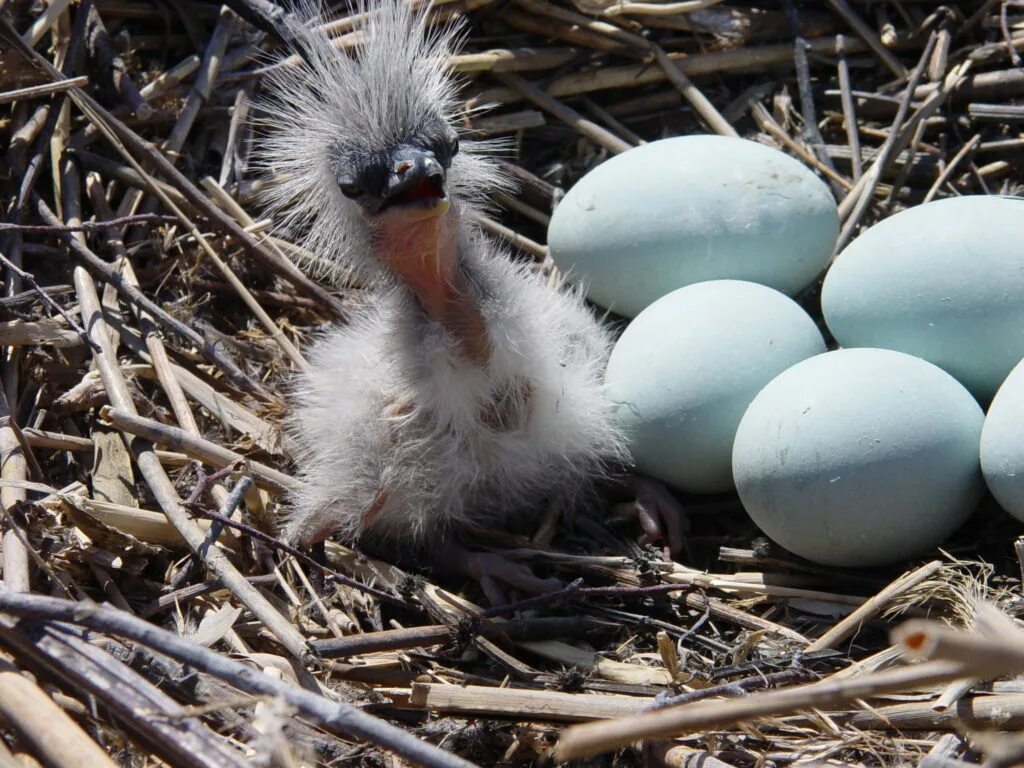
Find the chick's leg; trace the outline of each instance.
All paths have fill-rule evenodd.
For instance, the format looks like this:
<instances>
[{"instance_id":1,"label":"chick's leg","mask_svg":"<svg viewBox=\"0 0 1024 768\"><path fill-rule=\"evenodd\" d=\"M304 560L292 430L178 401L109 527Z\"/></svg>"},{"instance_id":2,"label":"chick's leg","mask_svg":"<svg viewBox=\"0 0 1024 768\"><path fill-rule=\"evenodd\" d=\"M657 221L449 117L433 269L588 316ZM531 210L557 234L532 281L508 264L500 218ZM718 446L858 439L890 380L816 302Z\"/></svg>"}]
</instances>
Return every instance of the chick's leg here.
<instances>
[{"instance_id":1,"label":"chick's leg","mask_svg":"<svg viewBox=\"0 0 1024 768\"><path fill-rule=\"evenodd\" d=\"M689 529L689 521L685 511L662 482L646 477L632 475L616 479L616 486L634 497L630 500L614 504L613 509L614 515L638 520L643 532L638 542L643 545L664 542L665 556L670 559L679 554L685 547L685 535Z\"/></svg>"},{"instance_id":2,"label":"chick's leg","mask_svg":"<svg viewBox=\"0 0 1024 768\"><path fill-rule=\"evenodd\" d=\"M443 550L444 567L475 580L480 584L488 601L493 605L504 605L512 602L507 592L510 588L529 594L541 594L555 591L564 588L564 584L555 578L540 578L527 566L513 561L497 553L469 551L462 544L451 542Z\"/></svg>"}]
</instances>

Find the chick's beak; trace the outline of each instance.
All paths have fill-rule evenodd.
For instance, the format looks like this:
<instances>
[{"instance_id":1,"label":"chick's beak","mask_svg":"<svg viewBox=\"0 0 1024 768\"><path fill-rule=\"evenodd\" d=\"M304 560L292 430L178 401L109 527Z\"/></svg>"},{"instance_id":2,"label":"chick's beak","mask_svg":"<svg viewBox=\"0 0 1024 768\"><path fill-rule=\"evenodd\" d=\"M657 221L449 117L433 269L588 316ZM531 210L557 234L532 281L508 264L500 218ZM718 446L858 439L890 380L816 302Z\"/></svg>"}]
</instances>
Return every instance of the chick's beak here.
<instances>
[{"instance_id":1,"label":"chick's beak","mask_svg":"<svg viewBox=\"0 0 1024 768\"><path fill-rule=\"evenodd\" d=\"M444 167L431 152L417 147L402 146L393 153L391 165L380 200L380 210L401 207L420 214L439 215L448 210L449 203L446 187L446 175Z\"/></svg>"}]
</instances>

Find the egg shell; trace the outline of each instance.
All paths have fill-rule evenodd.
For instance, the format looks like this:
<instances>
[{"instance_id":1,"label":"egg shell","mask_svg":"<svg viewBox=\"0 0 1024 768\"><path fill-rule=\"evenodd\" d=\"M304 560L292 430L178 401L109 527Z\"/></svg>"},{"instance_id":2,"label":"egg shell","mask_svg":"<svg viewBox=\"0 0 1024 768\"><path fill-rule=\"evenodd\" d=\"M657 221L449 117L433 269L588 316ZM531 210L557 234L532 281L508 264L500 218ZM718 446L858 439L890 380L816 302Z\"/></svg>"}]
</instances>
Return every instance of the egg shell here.
<instances>
[{"instance_id":1,"label":"egg shell","mask_svg":"<svg viewBox=\"0 0 1024 768\"><path fill-rule=\"evenodd\" d=\"M776 543L805 558L826 565L862 567L896 562L936 547L968 518L983 490L979 462L979 443L983 420L982 410L970 393L946 372L924 360L891 350L843 349L805 360L776 377L755 397L738 427L733 453L733 470L741 501L755 523Z\"/></svg>"},{"instance_id":2,"label":"egg shell","mask_svg":"<svg viewBox=\"0 0 1024 768\"><path fill-rule=\"evenodd\" d=\"M989 407L981 438L981 466L987 486L999 504L1008 512L1019 520L1024 521L1024 441L1021 436L1024 423L1024 361L1015 367L997 392Z\"/></svg>"},{"instance_id":3,"label":"egg shell","mask_svg":"<svg viewBox=\"0 0 1024 768\"><path fill-rule=\"evenodd\" d=\"M843 250L828 273L822 290L822 307L828 327L843 347L885 347L922 357L951 373L983 402L987 402L1018 361L1024 358L1024 203L1022 198L994 196L966 196L940 200L905 210L871 227Z\"/></svg>"},{"instance_id":4,"label":"egg shell","mask_svg":"<svg viewBox=\"0 0 1024 768\"><path fill-rule=\"evenodd\" d=\"M652 302L679 287L720 278L760 282L792 296L807 285L823 270L834 248L839 226L835 201L825 184L800 162L777 150L744 139L702 135L670 138L641 145L600 164L571 188L554 212L547 236L552 256L559 267L582 282L591 301L631 318Z\"/></svg>"},{"instance_id":5,"label":"egg shell","mask_svg":"<svg viewBox=\"0 0 1024 768\"><path fill-rule=\"evenodd\" d=\"M688 492L712 493L732 490L731 452L735 431L746 408L758 391L777 374L803 359L826 351L824 341L814 321L790 297L763 285L739 281L710 281L678 289L650 305L631 322L614 347L606 372L606 387L619 421L628 436L631 453L640 471Z\"/></svg>"}]
</instances>

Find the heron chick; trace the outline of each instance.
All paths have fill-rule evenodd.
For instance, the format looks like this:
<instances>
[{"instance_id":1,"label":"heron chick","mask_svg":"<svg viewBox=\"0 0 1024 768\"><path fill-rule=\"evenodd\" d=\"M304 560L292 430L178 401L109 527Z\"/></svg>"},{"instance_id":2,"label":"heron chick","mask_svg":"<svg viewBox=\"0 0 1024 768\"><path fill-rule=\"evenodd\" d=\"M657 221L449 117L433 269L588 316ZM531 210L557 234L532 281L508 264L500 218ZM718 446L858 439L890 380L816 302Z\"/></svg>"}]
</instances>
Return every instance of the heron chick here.
<instances>
[{"instance_id":1,"label":"heron chick","mask_svg":"<svg viewBox=\"0 0 1024 768\"><path fill-rule=\"evenodd\" d=\"M375 553L424 553L456 563L494 588L496 581L534 592L552 585L517 566L461 547L476 532L521 522L557 496L578 503L590 497L597 481L629 463L624 438L615 425L603 390L603 374L612 339L574 289L550 287L545 277L516 262L477 227L490 192L509 187L482 142L463 140L455 126L460 103L446 65L460 34L454 27L435 28L400 0L380 0L361 6L363 39L353 56L338 52L311 22L293 33L303 63L276 69L270 80L266 133L259 155L268 181L267 204L278 225L309 252L325 277L370 285L373 299L356 317L325 332L309 351L312 372L302 376L295 395L291 429L303 484L283 525L286 539L306 545L336 534ZM678 526L655 493L635 506L651 539Z\"/></svg>"}]
</instances>

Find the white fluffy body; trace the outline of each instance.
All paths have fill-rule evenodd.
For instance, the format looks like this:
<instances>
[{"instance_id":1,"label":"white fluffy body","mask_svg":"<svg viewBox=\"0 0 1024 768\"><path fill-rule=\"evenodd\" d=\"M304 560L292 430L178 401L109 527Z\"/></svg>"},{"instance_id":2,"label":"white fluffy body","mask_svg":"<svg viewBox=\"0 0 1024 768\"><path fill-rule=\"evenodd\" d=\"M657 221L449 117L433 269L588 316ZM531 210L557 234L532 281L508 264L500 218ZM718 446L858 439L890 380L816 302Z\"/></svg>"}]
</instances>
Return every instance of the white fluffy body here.
<instances>
[{"instance_id":1,"label":"white fluffy body","mask_svg":"<svg viewBox=\"0 0 1024 768\"><path fill-rule=\"evenodd\" d=\"M603 389L603 374L612 340L575 291L550 287L543 276L512 262L507 253L481 234L466 211L478 211L499 179L491 163L469 142L464 141L447 178L453 212L460 211L459 269L485 324L490 353L485 365L470 360L445 326L431 318L404 284L373 259L373 235L357 206L340 194L329 164L338 142L363 142L381 148L404 140L421 118L439 115L450 123L455 112L453 87L441 64L455 38L452 31L433 33L398 0L384 0L368 7L367 41L354 59L335 51L313 31L303 34L309 64L277 75L273 108L262 153L273 187L268 201L279 222L323 263L334 265L325 275L356 273L373 281L374 299L357 317L324 333L308 352L313 373L303 376L296 387L292 428L304 490L296 494L283 533L291 541L309 542L339 531L345 539L414 549L436 545L444 537L524 519L555 497L584 498L597 478L627 461L623 438L614 425Z\"/></svg>"}]
</instances>

